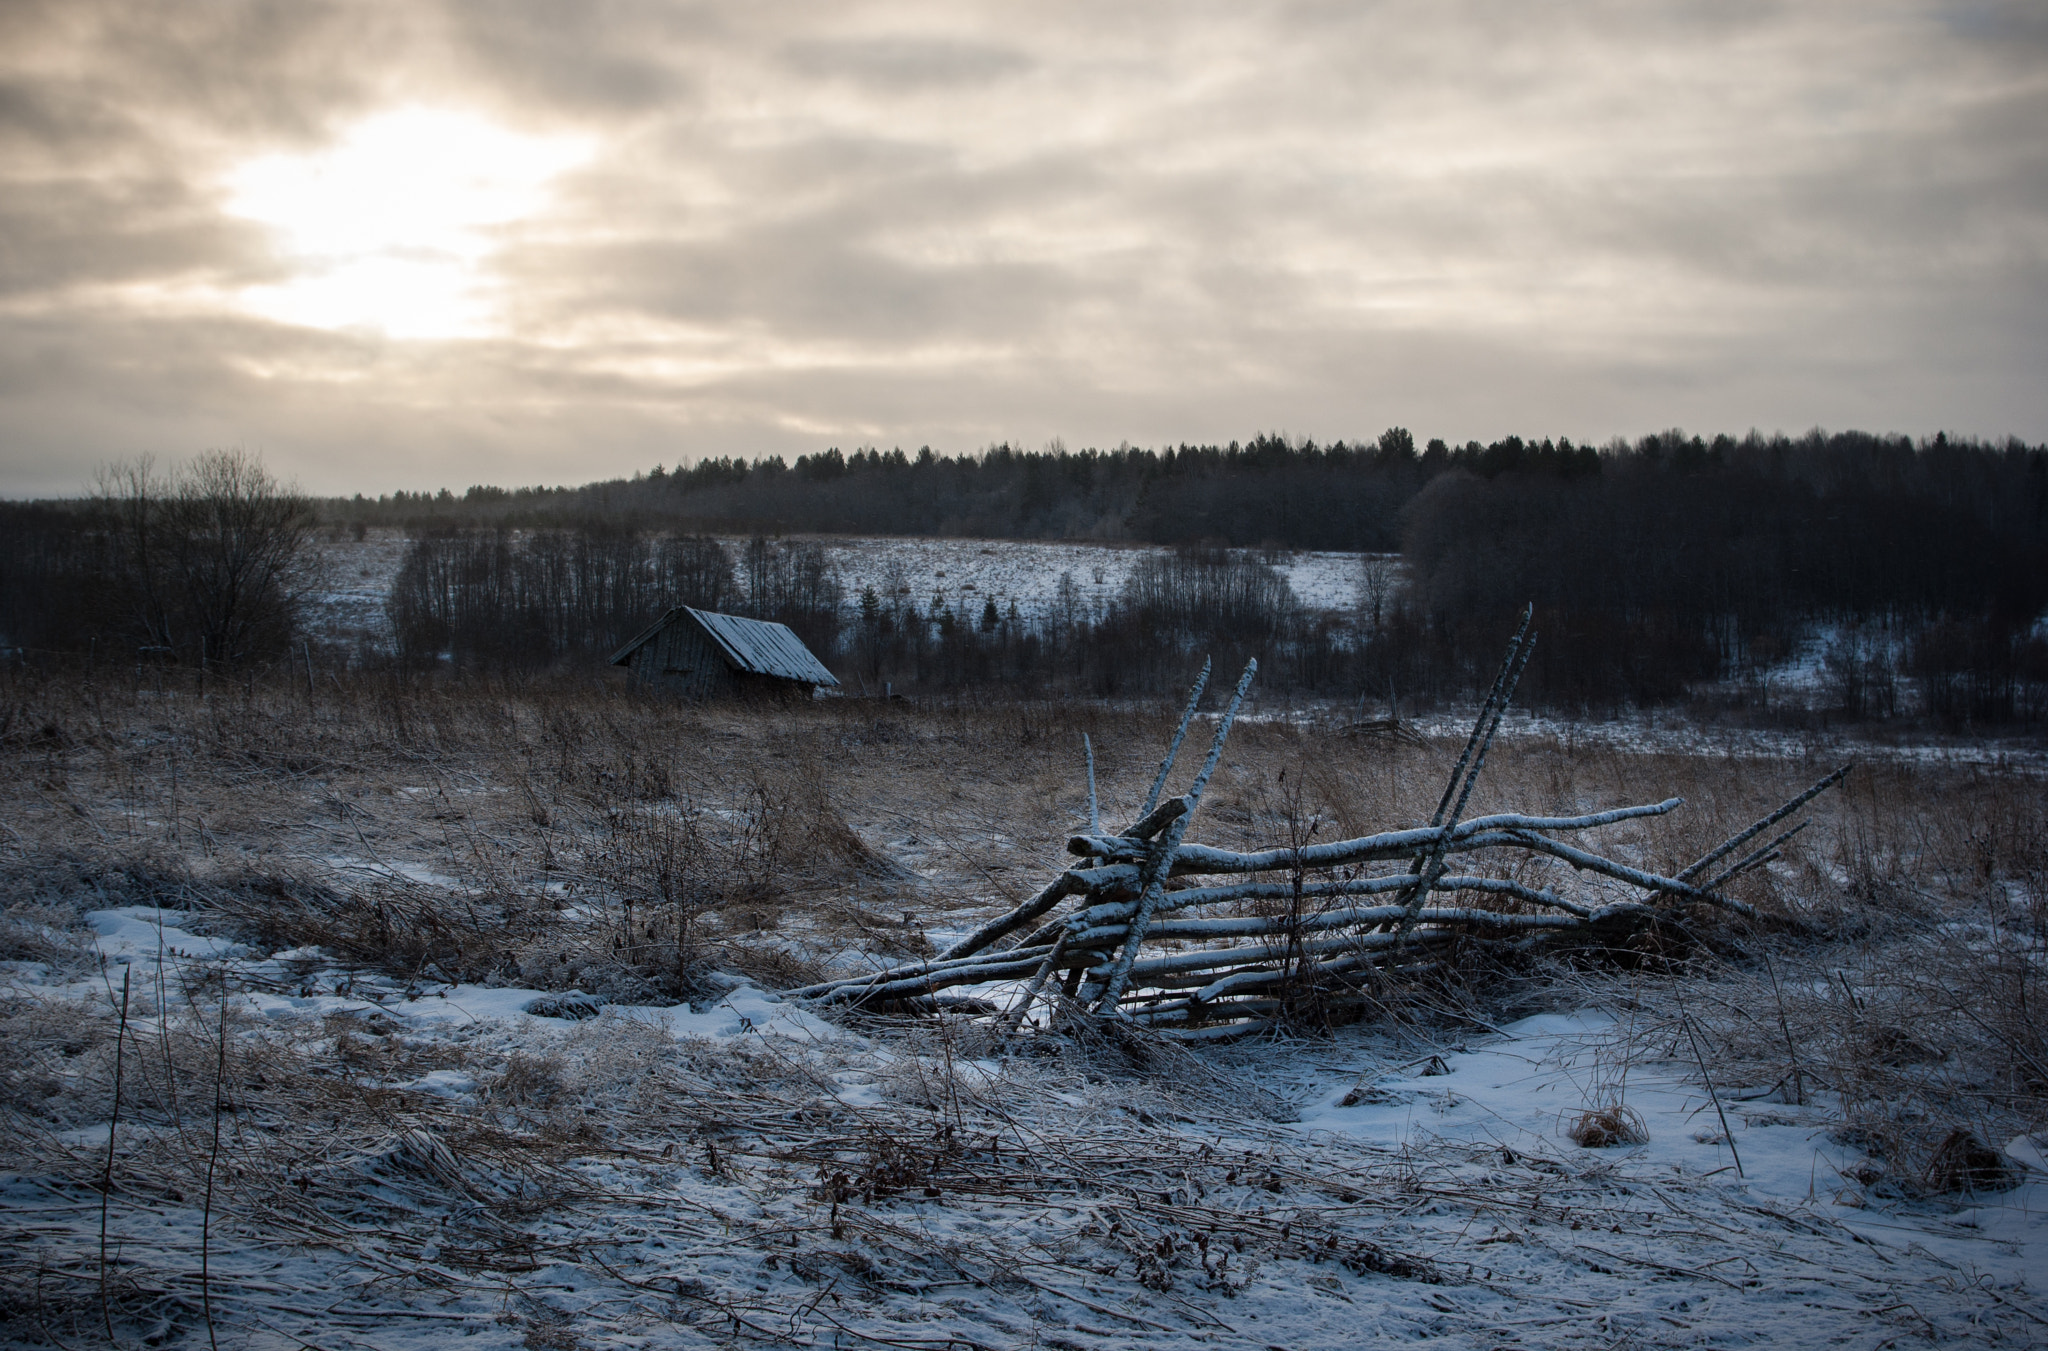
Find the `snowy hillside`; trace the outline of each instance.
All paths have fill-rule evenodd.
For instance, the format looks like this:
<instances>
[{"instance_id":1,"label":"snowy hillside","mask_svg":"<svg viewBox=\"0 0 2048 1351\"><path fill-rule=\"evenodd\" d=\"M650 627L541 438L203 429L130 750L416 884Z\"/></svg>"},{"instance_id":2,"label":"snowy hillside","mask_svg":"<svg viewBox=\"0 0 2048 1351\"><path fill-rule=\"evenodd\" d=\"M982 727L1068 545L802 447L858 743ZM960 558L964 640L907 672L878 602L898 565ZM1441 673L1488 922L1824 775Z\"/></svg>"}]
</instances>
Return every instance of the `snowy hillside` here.
<instances>
[{"instance_id":1,"label":"snowy hillside","mask_svg":"<svg viewBox=\"0 0 2048 1351\"><path fill-rule=\"evenodd\" d=\"M1062 575L1070 576L1091 613L1114 599L1136 561L1167 550L1068 543L934 539L827 537L820 541L844 591L847 616L857 613L861 591L871 586L879 596L905 596L924 609L935 595L957 612L979 609L991 597L1004 612L1014 600L1022 616L1038 620L1052 607ZM389 642L384 602L404 555L406 541L400 531L371 531L365 540L322 540L318 546L323 579L312 601L314 631L332 640ZM1298 552L1273 554L1274 566L1287 578L1301 604L1313 609L1345 614L1359 604L1360 554ZM745 540L725 541L736 555Z\"/></svg>"}]
</instances>

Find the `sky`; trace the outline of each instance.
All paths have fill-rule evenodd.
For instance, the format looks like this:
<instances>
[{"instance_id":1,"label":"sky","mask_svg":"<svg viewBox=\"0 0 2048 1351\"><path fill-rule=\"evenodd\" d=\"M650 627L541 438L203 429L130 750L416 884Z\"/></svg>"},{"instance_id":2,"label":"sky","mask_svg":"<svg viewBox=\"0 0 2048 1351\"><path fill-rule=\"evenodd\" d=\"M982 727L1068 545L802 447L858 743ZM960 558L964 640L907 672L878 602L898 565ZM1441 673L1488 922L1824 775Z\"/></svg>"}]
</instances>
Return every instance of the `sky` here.
<instances>
[{"instance_id":1,"label":"sky","mask_svg":"<svg viewBox=\"0 0 2048 1351\"><path fill-rule=\"evenodd\" d=\"M316 493L588 481L713 456L882 448L1219 443L1267 431L1326 442L1404 425L1426 440L1836 429L2048 438L2048 6L2011 2L1535 0L728 4L503 0L0 0L0 495L74 494L110 462L241 448Z\"/></svg>"}]
</instances>

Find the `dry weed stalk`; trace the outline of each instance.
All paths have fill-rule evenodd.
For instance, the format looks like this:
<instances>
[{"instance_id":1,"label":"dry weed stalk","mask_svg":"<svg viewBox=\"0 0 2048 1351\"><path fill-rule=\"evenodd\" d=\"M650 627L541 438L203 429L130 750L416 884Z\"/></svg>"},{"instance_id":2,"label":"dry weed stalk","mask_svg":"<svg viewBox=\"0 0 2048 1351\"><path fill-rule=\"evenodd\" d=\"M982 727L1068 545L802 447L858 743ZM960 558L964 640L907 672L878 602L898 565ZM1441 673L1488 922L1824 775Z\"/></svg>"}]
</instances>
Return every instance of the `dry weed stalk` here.
<instances>
[{"instance_id":1,"label":"dry weed stalk","mask_svg":"<svg viewBox=\"0 0 2048 1351\"><path fill-rule=\"evenodd\" d=\"M1865 1183L1910 1195L1992 1185L2000 1170L1956 1163L1969 1139L1980 1149L2048 1128L2048 1042L2036 1012L2044 996L2043 945L2024 928L1950 922L1950 932L1929 934L1879 916L1865 926L1891 929L1887 937L1782 949L1766 962L1694 966L1686 972L1685 1015L1673 1013L1644 1036L1645 1055L1656 1041L1697 1036L1700 1080L1719 1084L1722 1100L1817 1104L1836 1122L1836 1133L1876 1161Z\"/></svg>"}]
</instances>

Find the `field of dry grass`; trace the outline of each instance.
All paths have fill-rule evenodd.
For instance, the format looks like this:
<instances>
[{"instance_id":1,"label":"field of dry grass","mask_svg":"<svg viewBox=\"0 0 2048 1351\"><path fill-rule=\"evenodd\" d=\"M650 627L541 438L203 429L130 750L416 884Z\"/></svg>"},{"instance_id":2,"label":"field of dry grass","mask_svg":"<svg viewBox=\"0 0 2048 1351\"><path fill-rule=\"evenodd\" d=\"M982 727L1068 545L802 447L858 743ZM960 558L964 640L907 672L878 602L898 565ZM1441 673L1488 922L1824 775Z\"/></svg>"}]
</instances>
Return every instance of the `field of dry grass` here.
<instances>
[{"instance_id":1,"label":"field of dry grass","mask_svg":"<svg viewBox=\"0 0 2048 1351\"><path fill-rule=\"evenodd\" d=\"M750 1262L825 1263L865 1299L917 1268L986 1261L1089 1301L1064 1267L1030 1271L969 1243L948 1259L874 1210L876 1195L974 1193L1000 1209L1052 1187L1094 1197L1093 1233L1125 1249L1137 1289L1228 1289L1208 1239L1239 1171L1147 1127L1142 1196L1112 1180L1133 1154L1052 1124L1078 1084L1124 1084L1074 1117L1127 1123L1182 1116L1258 1136L1262 1110L1242 1052L1122 1051L1051 1039L996 1092L966 1066L991 1054L973 1024L870 1016L861 1029L896 1050L855 1067L842 1047L799 1062L773 1045L715 1052L606 1017L524 1044L491 1037L420 1039L373 1011L262 1026L225 997L238 980L314 1001L362 992L397 1009L455 986L553 991L566 1009L716 1003L738 978L772 991L875 960L920 955L1043 884L1085 814L1080 735L1094 741L1107 819L1141 802L1175 711L1071 702L937 706L846 700L760 708L680 706L609 682L232 681L47 680L17 671L0 690L0 850L5 857L4 1170L69 1198L88 1231L104 1203L205 1206L206 1238L168 1233L162 1261L96 1259L72 1220L24 1222L7 1245L3 1316L10 1336L197 1336L225 1300L245 1330L268 1318L248 1252L265 1242L319 1246L343 1223L348 1270L369 1289L475 1289L592 1247L591 1218L629 1187L606 1171L680 1159L754 1219L738 1239ZM1425 1046L1540 1010L1627 1002L1630 1055L1691 1065L1729 1097L1823 1109L1868 1162L1853 1183L1878 1203L2004 1186L2016 1166L1994 1146L2048 1125L2048 784L2024 769L1869 754L1780 862L1737 884L1764 921L1682 912L1623 947L1520 954L1477 946L1423 985L1379 991L1362 1029L1293 1028L1290 1046L1361 1034ZM1824 745L1805 763L1698 751L1643 753L1549 735L1497 747L1473 810L1569 811L1682 795L1677 815L1609 828L1602 848L1660 870L1696 856L1857 751ZM1307 717L1243 721L1190 837L1225 846L1269 845L1305 825L1331 840L1428 819L1456 745L1343 736ZM1357 1273L1444 1277L1443 1257L1401 1251L1373 1224L1438 1185L1349 1161L1333 1185L1358 1205L1260 1228L1240 1206L1235 1253L1319 1253ZM708 1338L774 1341L787 1302L635 1270L618 1298L668 1309ZM227 957L155 963L156 985L120 996L87 914L154 906ZM577 1333L525 1293L504 1306L528 1346L577 1346ZM1273 1179L1305 1186L1319 1166L1267 1140ZM829 1101L846 1073L880 1085L865 1116ZM938 1346L843 1312L855 1340ZM810 1328L828 1328L833 1282L813 1272ZM459 1103L416 1088L439 1074L471 1085ZM678 1248L713 1244L700 1214Z\"/></svg>"}]
</instances>

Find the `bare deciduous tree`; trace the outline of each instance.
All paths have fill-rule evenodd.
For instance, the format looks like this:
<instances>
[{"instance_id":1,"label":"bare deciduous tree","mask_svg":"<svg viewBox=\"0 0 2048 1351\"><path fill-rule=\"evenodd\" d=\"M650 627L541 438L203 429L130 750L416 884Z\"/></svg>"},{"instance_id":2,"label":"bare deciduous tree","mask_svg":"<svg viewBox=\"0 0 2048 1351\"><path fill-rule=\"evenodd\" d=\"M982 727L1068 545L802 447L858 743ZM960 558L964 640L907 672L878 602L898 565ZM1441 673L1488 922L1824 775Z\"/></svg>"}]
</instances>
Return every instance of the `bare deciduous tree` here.
<instances>
[{"instance_id":1,"label":"bare deciduous tree","mask_svg":"<svg viewBox=\"0 0 2048 1351\"><path fill-rule=\"evenodd\" d=\"M1359 592L1362 610L1369 623L1368 633L1376 638L1382 633L1386 609L1392 598L1398 583L1400 561L1397 554L1364 554L1360 560Z\"/></svg>"},{"instance_id":2,"label":"bare deciduous tree","mask_svg":"<svg viewBox=\"0 0 2048 1351\"><path fill-rule=\"evenodd\" d=\"M107 535L110 582L131 627L144 644L181 655L232 664L280 647L289 640L311 572L307 548L316 515L308 498L275 480L255 455L239 451L210 452L164 475L149 456L107 468L98 475L94 497Z\"/></svg>"}]
</instances>

